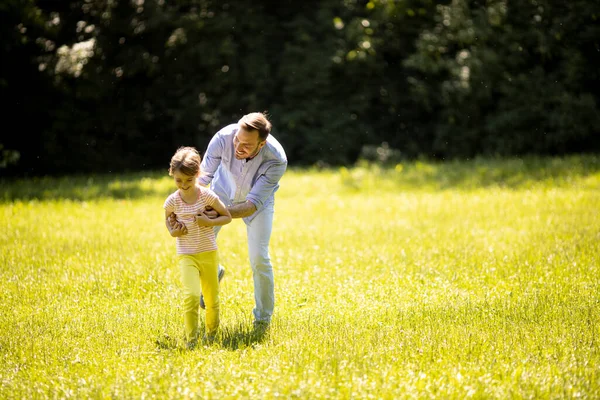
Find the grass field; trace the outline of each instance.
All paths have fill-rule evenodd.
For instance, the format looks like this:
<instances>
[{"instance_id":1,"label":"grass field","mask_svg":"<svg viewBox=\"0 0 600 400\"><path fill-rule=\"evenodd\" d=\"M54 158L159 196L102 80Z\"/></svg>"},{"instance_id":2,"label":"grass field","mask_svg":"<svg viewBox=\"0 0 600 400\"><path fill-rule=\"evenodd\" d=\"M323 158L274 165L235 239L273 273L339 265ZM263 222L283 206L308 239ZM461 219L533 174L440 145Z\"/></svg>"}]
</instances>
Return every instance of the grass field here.
<instances>
[{"instance_id":1,"label":"grass field","mask_svg":"<svg viewBox=\"0 0 600 400\"><path fill-rule=\"evenodd\" d=\"M288 170L276 198L276 217L271 249L276 281L276 316L265 336L252 332L253 292L243 224L239 219L223 229L218 241L227 273L222 283L221 337L213 346L184 351L179 283L172 239L164 229L162 203L175 186L164 172L2 181L0 193L0 333L0 398L310 398L600 398L600 157L587 156L556 159L484 160L438 164L418 161L384 168L375 166L322 170Z\"/></svg>"}]
</instances>

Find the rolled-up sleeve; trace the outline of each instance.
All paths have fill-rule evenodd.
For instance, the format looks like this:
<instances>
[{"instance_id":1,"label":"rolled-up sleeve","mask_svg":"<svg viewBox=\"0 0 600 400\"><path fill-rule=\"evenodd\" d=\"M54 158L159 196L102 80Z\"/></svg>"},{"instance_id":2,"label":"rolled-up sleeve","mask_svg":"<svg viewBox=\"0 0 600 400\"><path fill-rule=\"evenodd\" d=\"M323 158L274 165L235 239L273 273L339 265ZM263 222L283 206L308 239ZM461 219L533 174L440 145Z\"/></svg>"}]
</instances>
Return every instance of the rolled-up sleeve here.
<instances>
[{"instance_id":1,"label":"rolled-up sleeve","mask_svg":"<svg viewBox=\"0 0 600 400\"><path fill-rule=\"evenodd\" d=\"M254 204L258 210L262 207L265 202L274 192L278 186L280 180L287 168L287 161L284 162L278 161L272 164L263 174L259 176L246 198L246 199Z\"/></svg>"},{"instance_id":2,"label":"rolled-up sleeve","mask_svg":"<svg viewBox=\"0 0 600 400\"><path fill-rule=\"evenodd\" d=\"M204 186L208 185L213 179L215 173L221 162L222 154L224 150L224 138L218 133L213 136L209 144L205 153L201 164L201 173L198 179L198 183Z\"/></svg>"}]
</instances>

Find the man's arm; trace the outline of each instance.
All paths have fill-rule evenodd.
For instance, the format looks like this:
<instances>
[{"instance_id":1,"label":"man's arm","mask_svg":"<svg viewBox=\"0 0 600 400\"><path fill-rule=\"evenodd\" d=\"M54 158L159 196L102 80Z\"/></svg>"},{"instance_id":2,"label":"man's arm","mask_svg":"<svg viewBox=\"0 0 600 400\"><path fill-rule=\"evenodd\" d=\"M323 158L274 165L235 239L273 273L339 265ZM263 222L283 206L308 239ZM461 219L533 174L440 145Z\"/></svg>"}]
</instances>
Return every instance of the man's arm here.
<instances>
[{"instance_id":1,"label":"man's arm","mask_svg":"<svg viewBox=\"0 0 600 400\"><path fill-rule=\"evenodd\" d=\"M201 164L201 169L202 173L198 179L199 184L205 187L211 182L214 177L214 175L221 162L222 154L224 147L223 138L217 132L213 137L209 143Z\"/></svg>"},{"instance_id":2,"label":"man's arm","mask_svg":"<svg viewBox=\"0 0 600 400\"><path fill-rule=\"evenodd\" d=\"M260 176L248 195L247 200L243 203L230 206L228 208L232 218L242 218L250 216L263 204L273 192L283 174L287 167L287 162L278 162L270 167L262 176ZM207 208L206 215L210 218L216 218L219 214L215 211Z\"/></svg>"},{"instance_id":3,"label":"man's arm","mask_svg":"<svg viewBox=\"0 0 600 400\"><path fill-rule=\"evenodd\" d=\"M281 161L273 162L268 168L263 175L259 177L248 194L246 203L251 202L254 206L254 211L262 207L262 206L273 193L278 185L280 180L287 168L287 161Z\"/></svg>"},{"instance_id":4,"label":"man's arm","mask_svg":"<svg viewBox=\"0 0 600 400\"><path fill-rule=\"evenodd\" d=\"M238 204L228 207L229 212L233 218L242 218L250 216L270 197L287 167L287 162L279 162L268 168L264 175L260 176L248 195L247 199L244 203Z\"/></svg>"},{"instance_id":5,"label":"man's arm","mask_svg":"<svg viewBox=\"0 0 600 400\"><path fill-rule=\"evenodd\" d=\"M247 217L253 214L257 209L255 205L251 201L247 200L246 202L228 207L229 212L232 218L242 218Z\"/></svg>"},{"instance_id":6,"label":"man's arm","mask_svg":"<svg viewBox=\"0 0 600 400\"><path fill-rule=\"evenodd\" d=\"M227 207L227 211L228 210L232 218L243 218L252 215L257 209L255 205L251 201L246 201L246 202ZM215 210L211 207L207 207L205 213L208 217L212 219L217 218L220 214Z\"/></svg>"}]
</instances>

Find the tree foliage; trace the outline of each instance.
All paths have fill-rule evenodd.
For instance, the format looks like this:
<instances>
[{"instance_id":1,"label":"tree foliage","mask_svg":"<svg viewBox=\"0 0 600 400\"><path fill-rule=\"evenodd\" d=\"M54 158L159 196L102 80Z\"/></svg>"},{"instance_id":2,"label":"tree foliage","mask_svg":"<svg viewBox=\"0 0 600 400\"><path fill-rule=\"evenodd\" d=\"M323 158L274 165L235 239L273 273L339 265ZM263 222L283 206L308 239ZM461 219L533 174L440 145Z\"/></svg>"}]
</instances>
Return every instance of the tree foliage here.
<instances>
[{"instance_id":1,"label":"tree foliage","mask_svg":"<svg viewBox=\"0 0 600 400\"><path fill-rule=\"evenodd\" d=\"M21 154L5 172L36 174L97 171L134 170L165 167L172 152L180 145L195 145L202 151L215 131L250 111L268 111L274 124L274 134L282 141L292 164L348 164L355 161L364 147L385 143L404 157L472 157L478 155L562 154L598 150L600 37L600 4L591 1L525 0L521 2L455 0L439 2L428 0L249 1L79 0L60 2L46 0L6 1L0 7L4 23L0 26L2 58L11 61L0 66L0 91L6 99L8 124L15 127L2 137L3 148Z\"/></svg>"}]
</instances>

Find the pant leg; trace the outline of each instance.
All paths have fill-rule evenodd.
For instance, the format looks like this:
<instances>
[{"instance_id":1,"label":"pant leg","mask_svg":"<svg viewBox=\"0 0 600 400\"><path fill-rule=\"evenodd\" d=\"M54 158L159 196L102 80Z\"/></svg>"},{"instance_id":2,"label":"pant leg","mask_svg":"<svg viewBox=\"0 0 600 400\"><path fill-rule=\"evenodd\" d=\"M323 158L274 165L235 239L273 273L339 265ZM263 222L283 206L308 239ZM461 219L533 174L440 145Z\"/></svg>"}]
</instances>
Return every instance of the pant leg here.
<instances>
[{"instance_id":1,"label":"pant leg","mask_svg":"<svg viewBox=\"0 0 600 400\"><path fill-rule=\"evenodd\" d=\"M218 234L223 226L217 226L213 227L213 228L215 236L215 240L217 240ZM224 269L224 268L220 262L219 260L218 265L218 270Z\"/></svg>"},{"instance_id":2,"label":"pant leg","mask_svg":"<svg viewBox=\"0 0 600 400\"><path fill-rule=\"evenodd\" d=\"M202 290L206 307L206 318L205 323L207 335L213 335L217 332L219 325L220 306L219 299L218 264L218 251L211 251L197 254L196 257L198 259L200 267L200 274Z\"/></svg>"},{"instance_id":3,"label":"pant leg","mask_svg":"<svg viewBox=\"0 0 600 400\"><path fill-rule=\"evenodd\" d=\"M248 246L250 263L252 268L254 285L255 305L253 312L255 321L270 322L274 309L275 298L274 297L274 278L272 265L270 260L269 249L270 236L271 236L274 211L273 205L267 205L251 222L247 223Z\"/></svg>"},{"instance_id":4,"label":"pant leg","mask_svg":"<svg viewBox=\"0 0 600 400\"><path fill-rule=\"evenodd\" d=\"M198 268L197 263L193 255L179 255L180 278L183 287L184 303L184 323L186 340L190 341L198 338L198 311L200 300L200 272Z\"/></svg>"}]
</instances>

